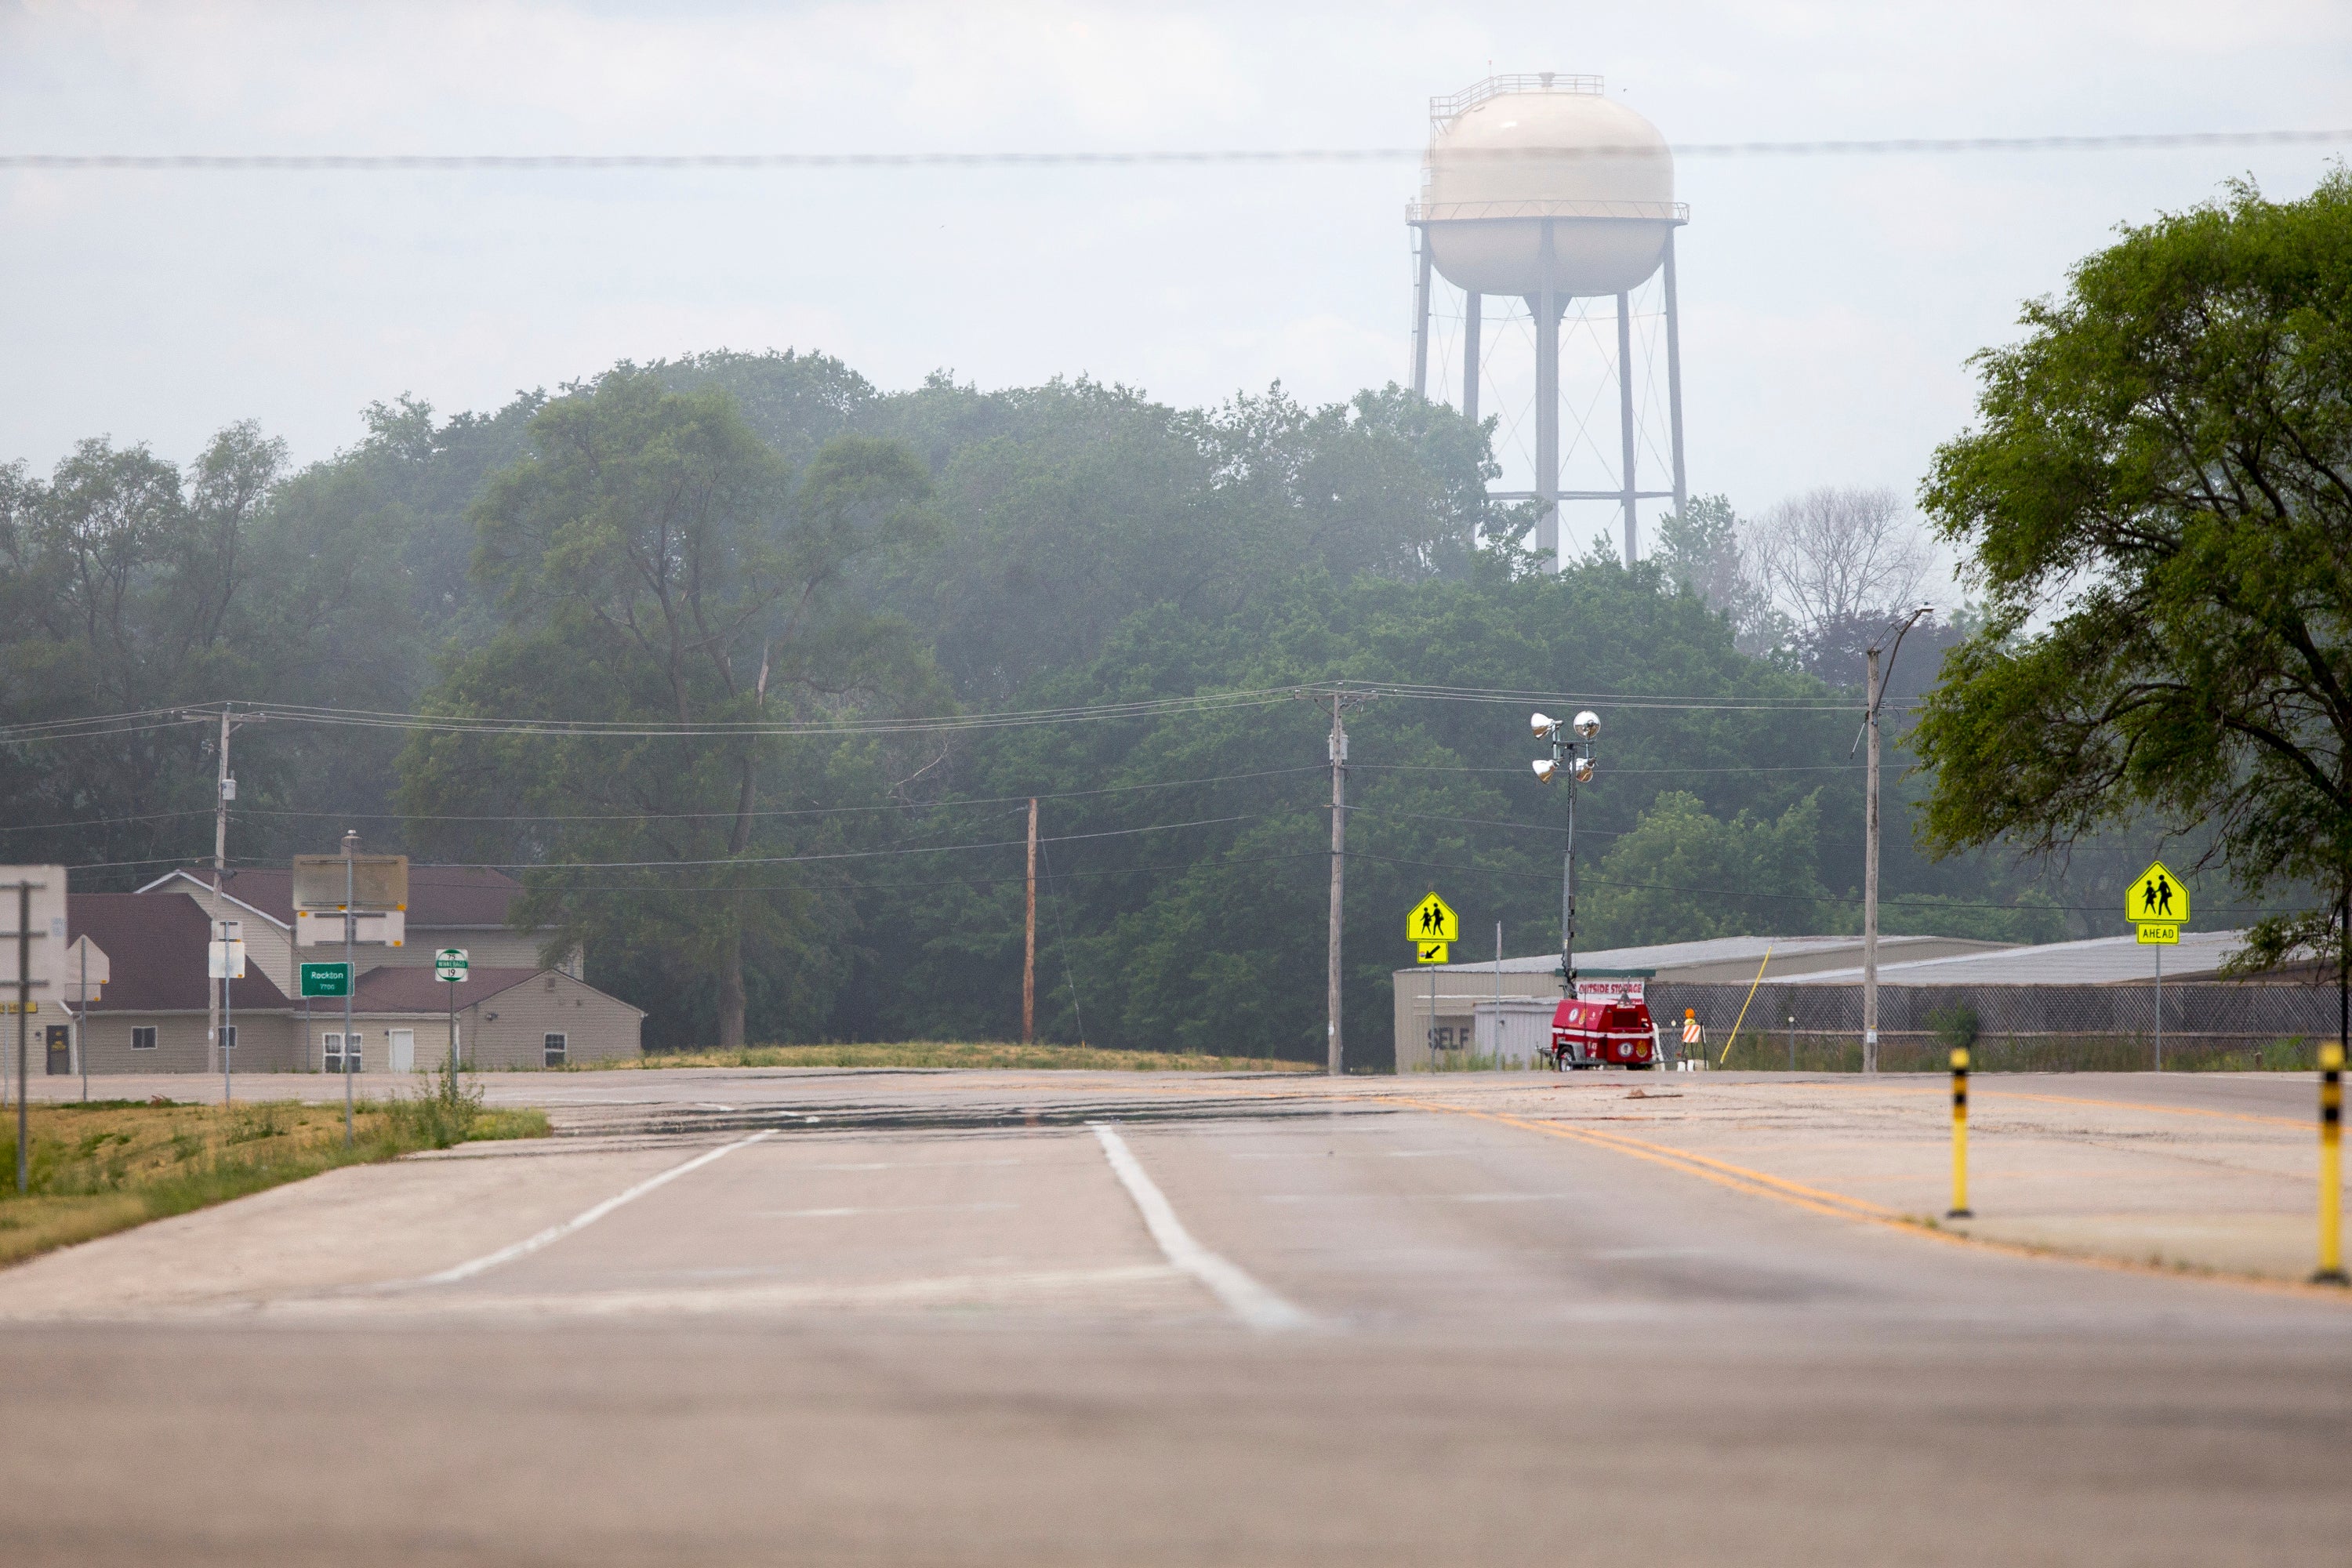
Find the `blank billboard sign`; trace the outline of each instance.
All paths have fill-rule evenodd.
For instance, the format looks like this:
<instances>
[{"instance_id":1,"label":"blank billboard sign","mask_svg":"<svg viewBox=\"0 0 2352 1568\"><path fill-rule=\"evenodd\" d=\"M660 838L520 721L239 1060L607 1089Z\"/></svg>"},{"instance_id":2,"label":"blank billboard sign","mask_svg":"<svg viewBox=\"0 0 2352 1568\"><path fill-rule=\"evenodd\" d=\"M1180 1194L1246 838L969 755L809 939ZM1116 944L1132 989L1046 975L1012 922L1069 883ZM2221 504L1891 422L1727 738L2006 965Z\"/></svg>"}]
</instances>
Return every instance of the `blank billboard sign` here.
<instances>
[{"instance_id":1,"label":"blank billboard sign","mask_svg":"<svg viewBox=\"0 0 2352 1568\"><path fill-rule=\"evenodd\" d=\"M20 978L18 967L20 945L27 953L34 1001L56 1005L66 1000L64 966L67 953L67 870L62 865L0 866L0 989L13 1004ZM20 900L17 886L31 882L28 944L18 942Z\"/></svg>"},{"instance_id":2,"label":"blank billboard sign","mask_svg":"<svg viewBox=\"0 0 2352 1568\"><path fill-rule=\"evenodd\" d=\"M292 863L292 903L297 911L340 911L345 908L348 886L351 909L364 910L405 910L408 889L408 863L406 856L353 855L296 856Z\"/></svg>"}]
</instances>

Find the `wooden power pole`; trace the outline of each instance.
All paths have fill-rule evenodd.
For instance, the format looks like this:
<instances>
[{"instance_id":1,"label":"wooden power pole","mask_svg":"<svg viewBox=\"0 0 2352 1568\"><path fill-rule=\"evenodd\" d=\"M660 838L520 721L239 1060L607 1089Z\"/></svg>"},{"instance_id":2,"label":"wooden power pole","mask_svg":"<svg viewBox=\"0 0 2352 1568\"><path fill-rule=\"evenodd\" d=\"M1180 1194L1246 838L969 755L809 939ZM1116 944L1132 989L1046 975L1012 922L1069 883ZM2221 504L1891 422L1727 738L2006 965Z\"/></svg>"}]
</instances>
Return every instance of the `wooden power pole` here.
<instances>
[{"instance_id":1,"label":"wooden power pole","mask_svg":"<svg viewBox=\"0 0 2352 1568\"><path fill-rule=\"evenodd\" d=\"M1038 798L1031 797L1028 804L1026 894L1024 926L1024 955L1023 983L1023 1043L1033 1044L1034 1036L1037 867L1038 863Z\"/></svg>"},{"instance_id":2,"label":"wooden power pole","mask_svg":"<svg viewBox=\"0 0 2352 1568\"><path fill-rule=\"evenodd\" d=\"M1335 1076L1343 1073L1342 1006L1342 918L1344 902L1345 811L1344 792L1347 739L1342 721L1342 697L1338 691L1332 694L1332 727L1328 748L1331 775L1331 848L1327 944L1327 1072Z\"/></svg>"}]
</instances>

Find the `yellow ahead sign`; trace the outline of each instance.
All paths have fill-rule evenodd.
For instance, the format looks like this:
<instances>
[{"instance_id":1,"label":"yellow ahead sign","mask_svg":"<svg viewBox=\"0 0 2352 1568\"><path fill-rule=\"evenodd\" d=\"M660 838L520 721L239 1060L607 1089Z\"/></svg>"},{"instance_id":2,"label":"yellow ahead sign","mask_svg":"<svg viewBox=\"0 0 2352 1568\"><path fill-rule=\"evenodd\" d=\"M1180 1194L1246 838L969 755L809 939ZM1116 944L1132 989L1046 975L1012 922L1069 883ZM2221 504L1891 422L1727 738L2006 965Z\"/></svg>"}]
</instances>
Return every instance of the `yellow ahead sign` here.
<instances>
[{"instance_id":1,"label":"yellow ahead sign","mask_svg":"<svg viewBox=\"0 0 2352 1568\"><path fill-rule=\"evenodd\" d=\"M2161 924L2142 921L2136 924L2138 943L2143 944L2172 945L2178 943L2179 929L2177 924Z\"/></svg>"},{"instance_id":2,"label":"yellow ahead sign","mask_svg":"<svg viewBox=\"0 0 2352 1568\"><path fill-rule=\"evenodd\" d=\"M2191 913L2189 889L2168 868L2159 861L2154 863L2130 885L2126 900L2126 918L2137 925L2178 926L2187 923Z\"/></svg>"},{"instance_id":3,"label":"yellow ahead sign","mask_svg":"<svg viewBox=\"0 0 2352 1568\"><path fill-rule=\"evenodd\" d=\"M1408 913L1408 937L1418 943L1450 942L1460 939L1459 916L1433 890Z\"/></svg>"}]
</instances>

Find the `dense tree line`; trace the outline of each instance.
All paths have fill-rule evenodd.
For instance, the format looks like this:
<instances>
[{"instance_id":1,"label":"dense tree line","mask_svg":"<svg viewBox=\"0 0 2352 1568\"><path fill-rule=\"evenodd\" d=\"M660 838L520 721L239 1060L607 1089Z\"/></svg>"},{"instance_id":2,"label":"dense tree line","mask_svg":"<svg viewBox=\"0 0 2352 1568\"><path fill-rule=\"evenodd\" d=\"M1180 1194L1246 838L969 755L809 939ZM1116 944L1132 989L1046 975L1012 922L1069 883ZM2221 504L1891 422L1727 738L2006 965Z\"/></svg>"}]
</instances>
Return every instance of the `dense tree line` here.
<instances>
[{"instance_id":1,"label":"dense tree line","mask_svg":"<svg viewBox=\"0 0 2352 1568\"><path fill-rule=\"evenodd\" d=\"M1738 521L1719 499L1669 524L1657 559L1628 571L1601 548L1554 575L1524 552L1529 518L1489 501L1489 432L1391 386L1318 408L1270 391L1191 411L1087 381L985 393L942 376L888 395L822 354L716 354L637 366L447 420L408 399L373 408L359 447L296 473L259 431L234 427L184 473L140 448L89 442L47 477L0 469L0 673L11 723L151 712L107 735L21 740L0 750L15 855L66 858L116 887L209 849L210 742L172 714L227 698L477 720L599 721L604 731L554 734L259 724L238 734L233 858L262 865L330 844L345 825L428 859L517 868L531 918L588 945L591 978L650 1008L653 1042L1005 1033L1017 1027L1024 801L1039 795L1046 847L1039 980L1050 1035L1111 1044L1318 1055L1328 826L1324 708L1304 700L1003 729L871 731L873 720L1059 709L1333 682L1415 682L1487 693L1611 693L1601 778L1583 796L1587 946L1855 926L1862 844L1851 712L1822 708L1841 658L1737 566ZM1382 697L1352 711L1349 1004L1361 1059L1384 1060L1397 912L1434 884L1463 910L1473 952L1556 946L1561 801L1526 771L1525 701ZM2048 938L2059 916L2000 858L1923 860L1895 829L1886 844L1887 927Z\"/></svg>"}]
</instances>

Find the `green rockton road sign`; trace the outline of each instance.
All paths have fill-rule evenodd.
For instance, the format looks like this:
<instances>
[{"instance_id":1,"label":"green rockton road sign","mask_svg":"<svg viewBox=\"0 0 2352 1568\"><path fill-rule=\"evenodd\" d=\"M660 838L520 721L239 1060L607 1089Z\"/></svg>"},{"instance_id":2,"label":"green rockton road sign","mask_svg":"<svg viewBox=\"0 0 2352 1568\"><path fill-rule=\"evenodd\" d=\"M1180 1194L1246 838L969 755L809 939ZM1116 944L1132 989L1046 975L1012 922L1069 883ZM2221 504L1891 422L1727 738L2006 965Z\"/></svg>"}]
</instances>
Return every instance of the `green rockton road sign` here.
<instances>
[{"instance_id":1,"label":"green rockton road sign","mask_svg":"<svg viewBox=\"0 0 2352 1568\"><path fill-rule=\"evenodd\" d=\"M350 965L341 962L326 963L304 963L299 965L299 994L305 998L324 997L341 998L350 994Z\"/></svg>"}]
</instances>

